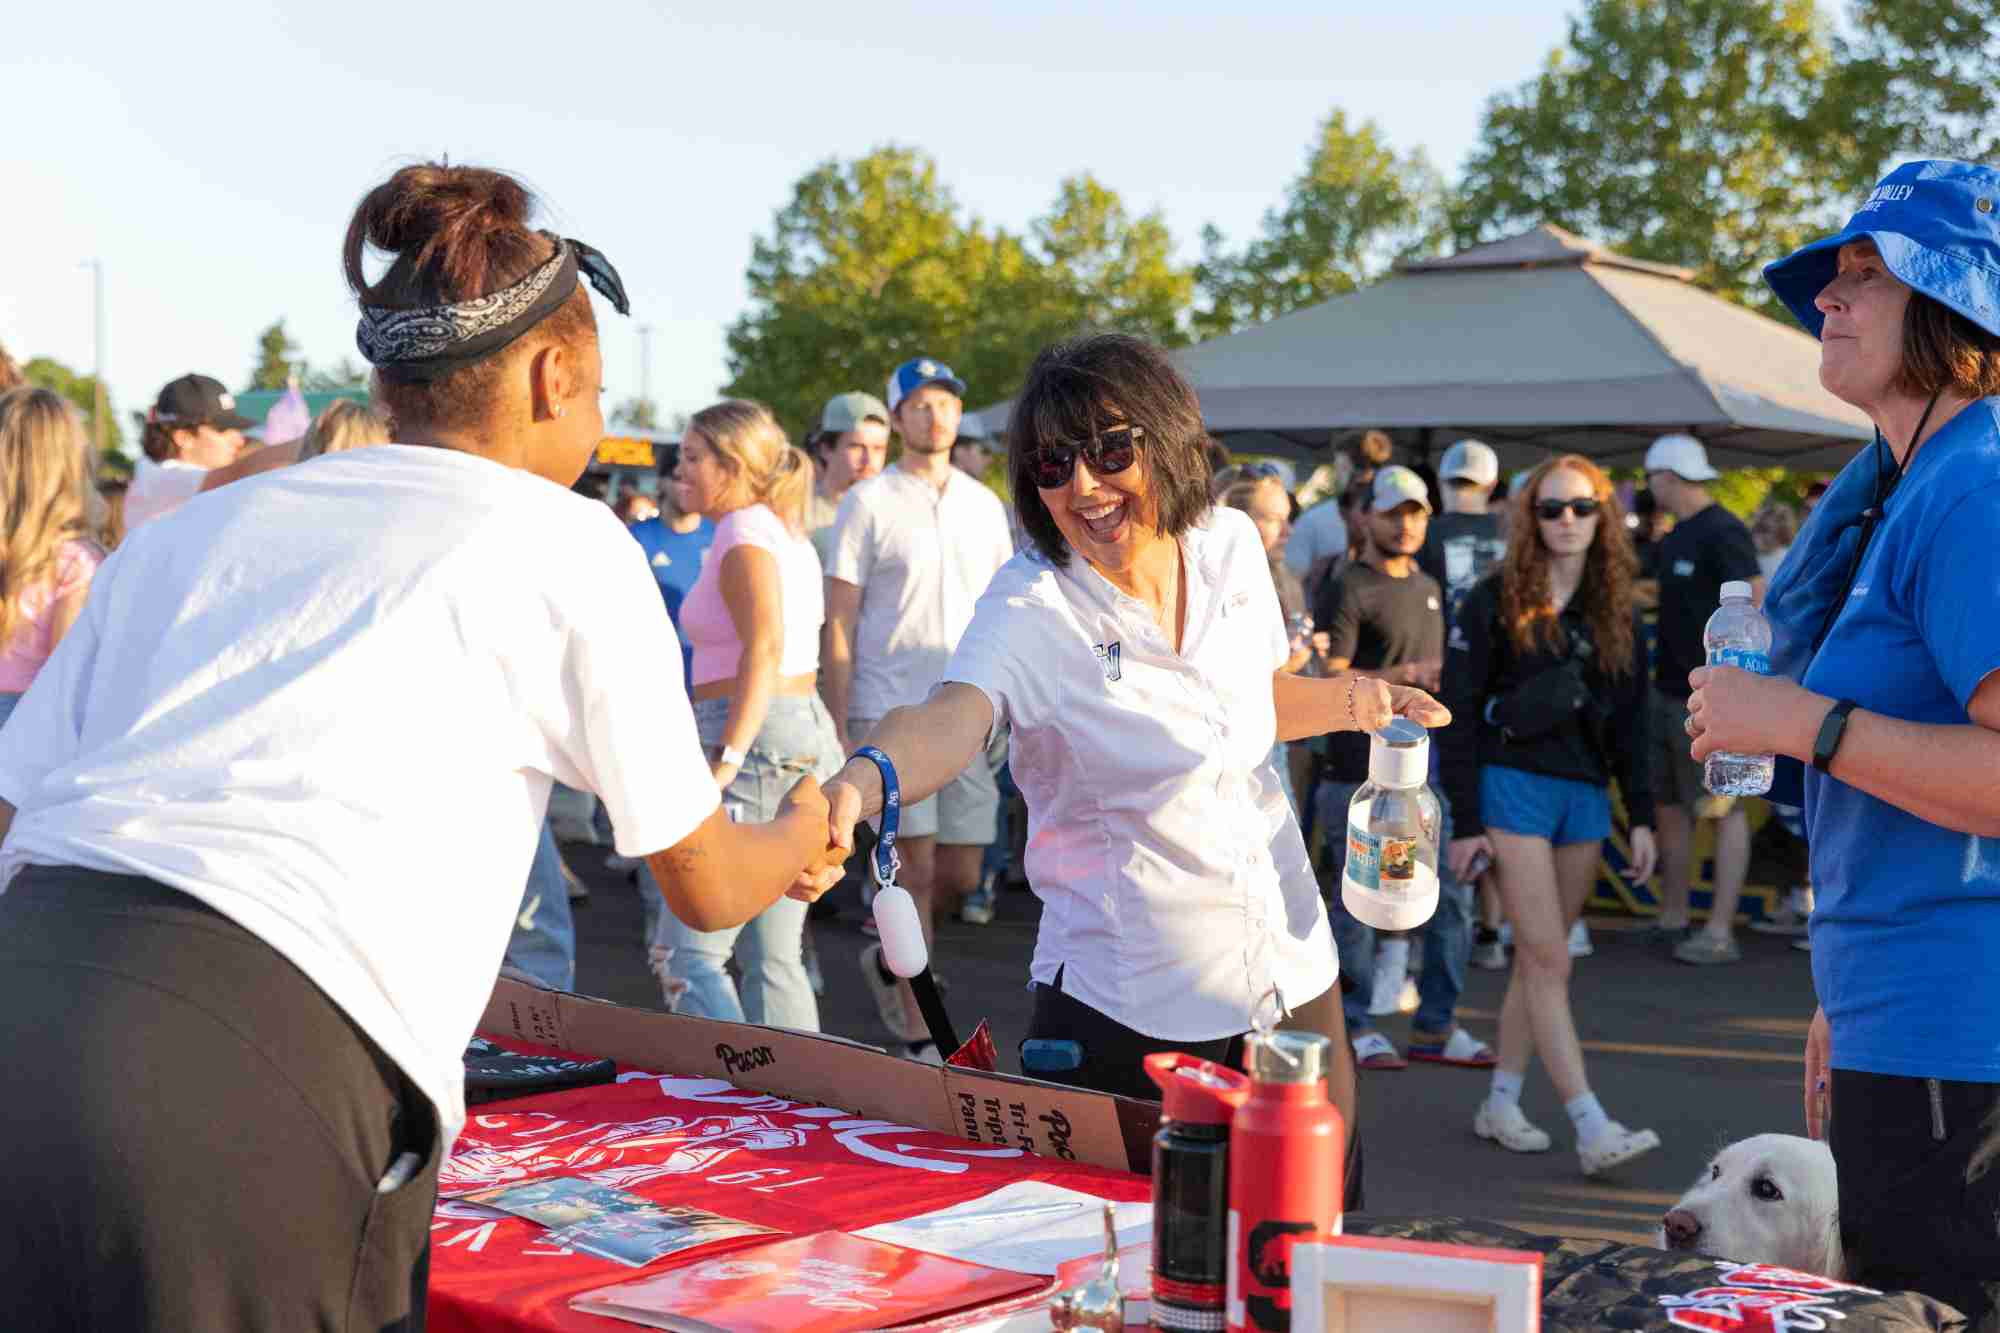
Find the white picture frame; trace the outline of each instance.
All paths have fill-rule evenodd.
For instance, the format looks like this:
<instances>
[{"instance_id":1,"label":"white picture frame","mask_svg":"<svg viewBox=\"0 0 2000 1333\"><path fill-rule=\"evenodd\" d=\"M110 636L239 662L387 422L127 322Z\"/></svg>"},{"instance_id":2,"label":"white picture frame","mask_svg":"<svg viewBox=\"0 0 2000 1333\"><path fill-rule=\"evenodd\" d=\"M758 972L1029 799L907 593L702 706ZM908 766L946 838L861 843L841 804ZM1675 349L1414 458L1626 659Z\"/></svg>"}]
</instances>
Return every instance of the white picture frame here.
<instances>
[{"instance_id":1,"label":"white picture frame","mask_svg":"<svg viewBox=\"0 0 2000 1333\"><path fill-rule=\"evenodd\" d=\"M1541 1255L1526 1252L1453 1246L1406 1240L1357 1236L1294 1244L1290 1254L1293 1333L1540 1333Z\"/></svg>"}]
</instances>

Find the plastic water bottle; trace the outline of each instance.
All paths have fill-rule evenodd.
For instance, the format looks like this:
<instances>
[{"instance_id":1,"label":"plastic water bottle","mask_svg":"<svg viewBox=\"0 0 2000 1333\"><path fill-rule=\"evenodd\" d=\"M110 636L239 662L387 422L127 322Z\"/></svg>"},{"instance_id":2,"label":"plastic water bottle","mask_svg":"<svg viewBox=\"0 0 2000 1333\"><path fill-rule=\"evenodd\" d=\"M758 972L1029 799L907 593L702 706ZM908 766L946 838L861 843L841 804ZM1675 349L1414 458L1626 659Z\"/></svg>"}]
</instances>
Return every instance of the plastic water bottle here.
<instances>
[{"instance_id":1,"label":"plastic water bottle","mask_svg":"<svg viewBox=\"0 0 2000 1333\"><path fill-rule=\"evenodd\" d=\"M1722 585L1719 605L1703 629L1707 664L1732 666L1763 675L1771 674L1769 654L1773 636L1768 622L1751 601L1751 584L1736 580ZM1775 762L1772 754L1752 755L1717 752L1709 755L1704 764L1704 787L1714 795L1751 796L1767 793L1773 782Z\"/></svg>"},{"instance_id":2,"label":"plastic water bottle","mask_svg":"<svg viewBox=\"0 0 2000 1333\"><path fill-rule=\"evenodd\" d=\"M1378 930L1402 931L1425 923L1438 904L1438 846L1442 807L1425 783L1428 774L1430 743L1427 731L1413 721L1399 717L1371 736L1369 779L1350 800L1342 897L1349 914Z\"/></svg>"}]
</instances>

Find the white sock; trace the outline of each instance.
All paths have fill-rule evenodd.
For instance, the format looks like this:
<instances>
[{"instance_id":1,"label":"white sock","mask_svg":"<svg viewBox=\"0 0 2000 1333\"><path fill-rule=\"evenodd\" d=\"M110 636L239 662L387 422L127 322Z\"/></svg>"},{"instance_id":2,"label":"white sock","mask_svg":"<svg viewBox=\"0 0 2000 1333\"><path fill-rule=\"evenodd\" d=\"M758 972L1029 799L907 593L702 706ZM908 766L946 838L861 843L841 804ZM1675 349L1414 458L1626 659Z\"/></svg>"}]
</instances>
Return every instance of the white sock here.
<instances>
[{"instance_id":1,"label":"white sock","mask_svg":"<svg viewBox=\"0 0 2000 1333\"><path fill-rule=\"evenodd\" d=\"M1510 1103L1518 1105L1524 1085L1524 1074L1512 1073L1496 1067L1492 1073L1489 1099L1496 1104Z\"/></svg>"},{"instance_id":2,"label":"white sock","mask_svg":"<svg viewBox=\"0 0 2000 1333\"><path fill-rule=\"evenodd\" d=\"M1408 937L1386 939L1380 943L1375 961L1376 977L1387 975L1394 978L1394 985L1399 989L1408 972L1411 947Z\"/></svg>"},{"instance_id":3,"label":"white sock","mask_svg":"<svg viewBox=\"0 0 2000 1333\"><path fill-rule=\"evenodd\" d=\"M1612 1123L1594 1093L1586 1092L1564 1103L1565 1109L1575 1129L1580 1142L1591 1140L1605 1132Z\"/></svg>"}]
</instances>

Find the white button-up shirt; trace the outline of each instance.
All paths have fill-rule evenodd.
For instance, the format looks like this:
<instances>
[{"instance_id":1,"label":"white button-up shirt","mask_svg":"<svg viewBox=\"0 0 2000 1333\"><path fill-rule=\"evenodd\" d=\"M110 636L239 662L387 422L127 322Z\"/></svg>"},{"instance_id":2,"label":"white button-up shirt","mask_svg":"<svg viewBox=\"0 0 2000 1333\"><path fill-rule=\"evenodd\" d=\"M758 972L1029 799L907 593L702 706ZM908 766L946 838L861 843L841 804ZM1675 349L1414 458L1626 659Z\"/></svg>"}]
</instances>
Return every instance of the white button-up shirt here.
<instances>
[{"instance_id":1,"label":"white button-up shirt","mask_svg":"<svg viewBox=\"0 0 2000 1333\"><path fill-rule=\"evenodd\" d=\"M1116 589L1077 555L1059 570L1027 550L1003 567L981 600L943 679L980 687L1012 734L1011 765L1031 817L1025 869L1045 907L1031 971L1034 980L1051 985L1062 968L1062 990L1130 1028L1160 1040L1209 1040L1247 1031L1256 1002L1274 985L1293 1009L1322 994L1338 980L1335 947L1301 832L1269 761L1276 729L1272 679L1290 653L1260 536L1245 514L1220 507L1182 537L1187 573L1184 640L1176 653L1146 606Z\"/></svg>"},{"instance_id":2,"label":"white button-up shirt","mask_svg":"<svg viewBox=\"0 0 2000 1333\"><path fill-rule=\"evenodd\" d=\"M987 486L954 468L943 488L892 465L876 477L853 486L840 502L826 574L861 588L861 603L852 645L854 662L848 710L851 719L878 719L893 708L920 703L935 686L991 578L1014 554L1005 506Z\"/></svg>"}]
</instances>

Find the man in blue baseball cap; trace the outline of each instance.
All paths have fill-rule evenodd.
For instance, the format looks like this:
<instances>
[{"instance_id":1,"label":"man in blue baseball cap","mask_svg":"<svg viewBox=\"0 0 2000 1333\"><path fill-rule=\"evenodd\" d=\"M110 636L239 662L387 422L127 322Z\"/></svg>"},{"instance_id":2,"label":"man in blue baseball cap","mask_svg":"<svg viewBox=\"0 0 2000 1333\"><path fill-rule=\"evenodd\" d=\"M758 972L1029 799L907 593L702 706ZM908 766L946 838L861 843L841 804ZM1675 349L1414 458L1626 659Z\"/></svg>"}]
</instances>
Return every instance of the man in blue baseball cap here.
<instances>
[{"instance_id":1,"label":"man in blue baseball cap","mask_svg":"<svg viewBox=\"0 0 2000 1333\"><path fill-rule=\"evenodd\" d=\"M1834 480L1771 583L1764 606L1775 630L1770 676L1722 666L1692 671L1687 727L1694 756L1773 753L1801 764L1815 901L1810 928L1818 1009L1808 1031L1803 1092L1809 1133L1828 1136L1839 1176L1839 1233L1849 1281L1916 1290L1953 1304L1984 1328L2000 1291L2000 1015L2000 857L2000 553L2000 170L1956 161L1926 161L1900 166L1864 201L1844 229L1767 268L1766 281L1822 344L1821 384L1875 421L1877 439Z\"/></svg>"}]
</instances>

